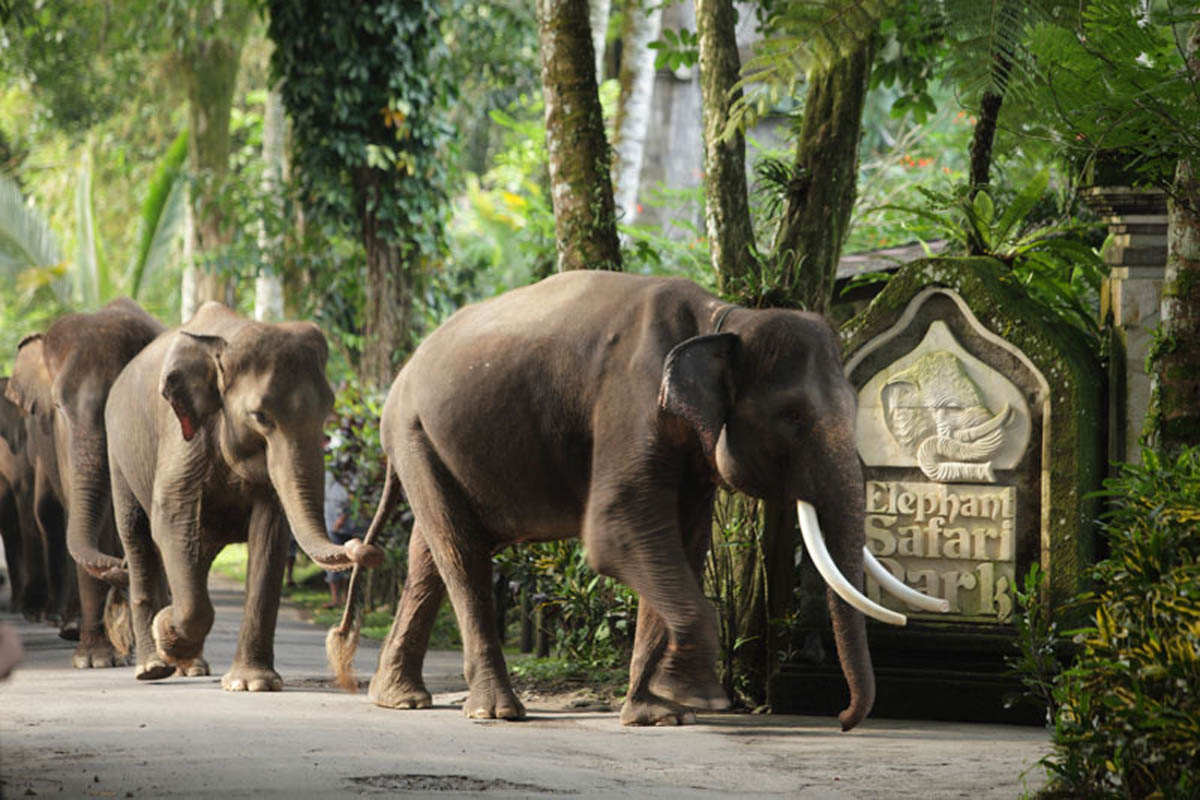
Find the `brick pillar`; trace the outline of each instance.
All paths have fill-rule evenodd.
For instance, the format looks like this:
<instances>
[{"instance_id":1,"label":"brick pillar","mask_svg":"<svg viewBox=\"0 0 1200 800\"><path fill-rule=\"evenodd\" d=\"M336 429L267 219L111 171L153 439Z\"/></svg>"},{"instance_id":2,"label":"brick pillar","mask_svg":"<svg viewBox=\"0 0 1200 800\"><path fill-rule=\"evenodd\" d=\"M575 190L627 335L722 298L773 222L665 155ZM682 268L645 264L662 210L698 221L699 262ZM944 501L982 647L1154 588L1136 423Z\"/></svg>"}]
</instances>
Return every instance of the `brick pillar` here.
<instances>
[{"instance_id":1,"label":"brick pillar","mask_svg":"<svg viewBox=\"0 0 1200 800\"><path fill-rule=\"evenodd\" d=\"M1109 392L1109 460L1140 461L1140 437L1150 398L1150 377L1146 371L1146 361L1153 335L1159 324L1163 281L1167 251L1166 195L1161 190L1114 186L1095 186L1084 190L1083 199L1106 223L1112 238L1103 258L1110 266L1110 276L1106 281L1101 296L1101 323L1108 327L1110 339Z\"/></svg>"}]
</instances>

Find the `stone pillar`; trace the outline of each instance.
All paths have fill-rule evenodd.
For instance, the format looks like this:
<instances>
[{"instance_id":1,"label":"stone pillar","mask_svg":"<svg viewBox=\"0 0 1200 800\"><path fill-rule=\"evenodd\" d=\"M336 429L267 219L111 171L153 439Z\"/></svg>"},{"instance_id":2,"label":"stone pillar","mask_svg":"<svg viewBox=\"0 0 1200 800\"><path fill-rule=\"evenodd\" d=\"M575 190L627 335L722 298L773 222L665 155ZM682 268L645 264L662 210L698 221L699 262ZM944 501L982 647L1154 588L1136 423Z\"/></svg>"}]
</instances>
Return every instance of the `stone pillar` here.
<instances>
[{"instance_id":1,"label":"stone pillar","mask_svg":"<svg viewBox=\"0 0 1200 800\"><path fill-rule=\"evenodd\" d=\"M1139 441L1150 399L1150 377L1146 371L1146 359L1160 319L1160 307L1167 250L1166 195L1161 190L1134 188L1126 186L1094 186L1084 190L1083 199L1107 224L1112 240L1103 257L1110 266L1110 276L1103 287L1101 301L1101 321L1110 331L1109 394L1109 459L1119 461L1140 461Z\"/></svg>"}]
</instances>

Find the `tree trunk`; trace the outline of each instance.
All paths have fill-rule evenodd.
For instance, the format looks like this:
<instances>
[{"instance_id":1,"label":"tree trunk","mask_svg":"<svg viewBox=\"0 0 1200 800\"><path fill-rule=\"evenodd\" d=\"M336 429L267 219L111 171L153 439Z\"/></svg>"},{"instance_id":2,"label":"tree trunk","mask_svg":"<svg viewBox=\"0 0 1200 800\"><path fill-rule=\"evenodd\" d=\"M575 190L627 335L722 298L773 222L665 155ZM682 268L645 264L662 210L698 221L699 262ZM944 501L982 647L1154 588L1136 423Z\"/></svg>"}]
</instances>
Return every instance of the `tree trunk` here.
<instances>
[{"instance_id":1,"label":"tree trunk","mask_svg":"<svg viewBox=\"0 0 1200 800\"><path fill-rule=\"evenodd\" d=\"M640 4L632 3L626 8L620 76L620 98L614 128L614 200L617 213L624 222L633 223L637 213L637 197L655 78L655 51L648 46L658 38L661 28L662 6L655 0L649 0L650 9L645 9Z\"/></svg>"},{"instance_id":2,"label":"tree trunk","mask_svg":"<svg viewBox=\"0 0 1200 800\"><path fill-rule=\"evenodd\" d=\"M783 294L774 303L826 314L830 308L836 271L856 195L862 112L876 45L874 36L826 70L810 76L803 120L798 134L792 178L786 196L784 213L774 242L773 255L778 271L778 290Z\"/></svg>"},{"instance_id":3,"label":"tree trunk","mask_svg":"<svg viewBox=\"0 0 1200 800\"><path fill-rule=\"evenodd\" d=\"M729 120L730 107L741 94L730 91L740 77L740 63L736 40L736 12L731 0L696 0L696 22L699 41L699 59L705 151L704 175L706 226L711 259L720 292L734 298L747 296L746 287L757 284L760 268L753 255L754 235L749 208L745 167L745 140L740 130L726 139L721 138Z\"/></svg>"},{"instance_id":4,"label":"tree trunk","mask_svg":"<svg viewBox=\"0 0 1200 800\"><path fill-rule=\"evenodd\" d=\"M611 9L611 0L588 0L589 25L593 49L595 68L595 79L597 84L604 81L604 63L608 25Z\"/></svg>"},{"instance_id":5,"label":"tree trunk","mask_svg":"<svg viewBox=\"0 0 1200 800\"><path fill-rule=\"evenodd\" d=\"M196 260L229 243L232 234L219 201L228 168L230 145L229 123L243 40L252 11L246 3L231 3L219 13L206 5L196 11L195 27L180 32L185 38L178 54L188 99L189 137L188 146L189 168L192 180L189 202L191 221L187 234L192 240L185 250L193 255L185 265L184 294L182 301L182 316L185 321L199 304L207 300L229 301L227 280L213 271L197 265ZM194 30L210 30L209 38L193 38Z\"/></svg>"},{"instance_id":6,"label":"tree trunk","mask_svg":"<svg viewBox=\"0 0 1200 800\"><path fill-rule=\"evenodd\" d=\"M547 146L556 229L557 267L559 271L574 269L621 269L609 166L609 154L597 88L586 0L539 0L537 5L545 108Z\"/></svg>"},{"instance_id":7,"label":"tree trunk","mask_svg":"<svg viewBox=\"0 0 1200 800\"><path fill-rule=\"evenodd\" d=\"M1158 449L1168 456L1174 456L1182 447L1200 445L1200 166L1194 158L1182 158L1177 166L1171 200L1168 207L1168 252L1161 307L1161 336L1151 354L1155 401L1151 411L1151 435ZM1200 23L1194 23L1188 31L1186 53L1187 63L1195 81L1200 82Z\"/></svg>"},{"instance_id":8,"label":"tree trunk","mask_svg":"<svg viewBox=\"0 0 1200 800\"><path fill-rule=\"evenodd\" d=\"M263 142L264 170L262 180L262 192L272 208L274 219L260 219L258 245L267 262L255 280L254 319L261 321L281 321L285 315L283 281L277 265L269 263L279 255L282 244L281 226L284 209L282 194L286 176L285 142L286 119L280 87L276 85L268 92L264 117Z\"/></svg>"},{"instance_id":9,"label":"tree trunk","mask_svg":"<svg viewBox=\"0 0 1200 800\"><path fill-rule=\"evenodd\" d=\"M360 374L369 384L384 392L390 385L399 365L411 350L412 306L419 266L406 254L420 252L417 248L394 242L386 235L372 210L375 206L374 194L385 173L372 169L362 169L354 176L358 218L362 221L362 239L366 253L366 301L363 350Z\"/></svg>"}]
</instances>

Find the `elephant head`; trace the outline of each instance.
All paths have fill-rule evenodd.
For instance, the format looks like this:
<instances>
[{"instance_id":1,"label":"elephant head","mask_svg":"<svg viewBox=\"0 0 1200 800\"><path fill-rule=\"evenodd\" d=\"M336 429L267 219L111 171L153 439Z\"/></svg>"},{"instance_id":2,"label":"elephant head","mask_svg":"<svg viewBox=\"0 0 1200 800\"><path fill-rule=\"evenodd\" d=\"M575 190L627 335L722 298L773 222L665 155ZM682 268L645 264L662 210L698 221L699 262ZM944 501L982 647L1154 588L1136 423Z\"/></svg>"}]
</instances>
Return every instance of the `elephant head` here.
<instances>
[{"instance_id":1,"label":"elephant head","mask_svg":"<svg viewBox=\"0 0 1200 800\"><path fill-rule=\"evenodd\" d=\"M959 480L995 481L989 460L1004 443L1004 428L1012 416L1011 407L1007 405L994 415L987 409L978 388L952 353L940 351L927 353L906 369L892 376L881 390L881 402L885 421L896 442L915 458L925 475L932 480L943 482Z\"/></svg>"},{"instance_id":2,"label":"elephant head","mask_svg":"<svg viewBox=\"0 0 1200 800\"><path fill-rule=\"evenodd\" d=\"M319 328L310 323L244 324L230 328L229 337L180 331L166 353L159 380L159 391L173 411L183 439L189 441L206 430L226 466L248 487L271 487L298 542L314 561L326 569L346 569L358 562L370 567L382 561L382 552L355 539L343 546L330 542L323 518L324 485L323 426L333 407L333 393L325 377L326 341Z\"/></svg>"},{"instance_id":3,"label":"elephant head","mask_svg":"<svg viewBox=\"0 0 1200 800\"><path fill-rule=\"evenodd\" d=\"M862 610L893 624L903 624L904 617L874 604L862 594L865 549L863 476L855 445L856 393L844 377L837 343L830 326L814 315L787 310L736 310L729 314L725 332L694 337L676 345L666 360L660 393L660 407L687 421L696 433L707 458L722 482L746 494L778 501L797 501L807 551L830 586L829 609L842 668L851 692L850 706L838 716L846 730L866 716L874 701L874 679ZM921 596L923 601L941 608L942 603Z\"/></svg>"}]
</instances>

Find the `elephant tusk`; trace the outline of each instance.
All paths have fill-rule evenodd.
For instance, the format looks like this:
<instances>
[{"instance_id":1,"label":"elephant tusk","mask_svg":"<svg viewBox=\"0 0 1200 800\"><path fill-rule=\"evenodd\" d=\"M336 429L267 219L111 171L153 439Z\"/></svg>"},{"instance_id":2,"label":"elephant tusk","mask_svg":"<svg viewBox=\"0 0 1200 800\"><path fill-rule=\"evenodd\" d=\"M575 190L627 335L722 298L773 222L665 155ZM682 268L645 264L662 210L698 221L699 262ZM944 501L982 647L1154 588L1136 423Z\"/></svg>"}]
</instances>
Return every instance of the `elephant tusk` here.
<instances>
[{"instance_id":1,"label":"elephant tusk","mask_svg":"<svg viewBox=\"0 0 1200 800\"><path fill-rule=\"evenodd\" d=\"M885 567L878 560L864 544L864 565L866 570L880 586L909 604L925 610L946 613L950 611L950 605L946 599L933 597L917 591L898 579Z\"/></svg>"},{"instance_id":2,"label":"elephant tusk","mask_svg":"<svg viewBox=\"0 0 1200 800\"><path fill-rule=\"evenodd\" d=\"M883 607L863 595L839 570L828 551L819 525L815 507L801 499L797 504L798 517L804 544L818 571L831 589L850 605L865 614L885 623L902 626L908 621L905 615Z\"/></svg>"}]
</instances>

